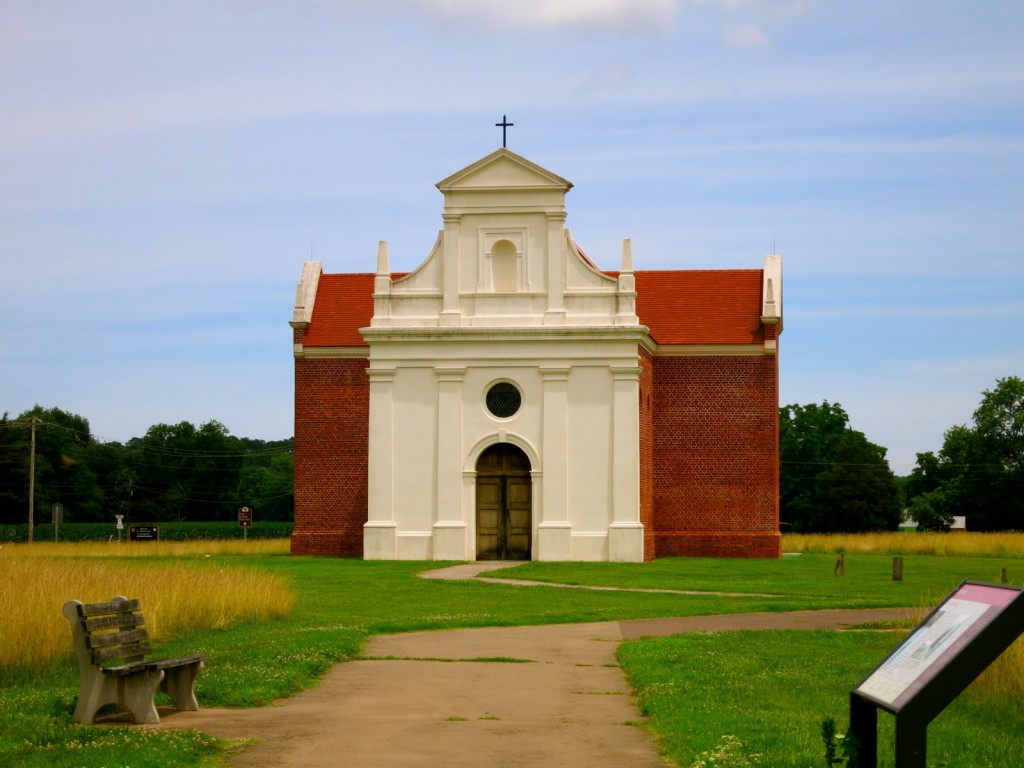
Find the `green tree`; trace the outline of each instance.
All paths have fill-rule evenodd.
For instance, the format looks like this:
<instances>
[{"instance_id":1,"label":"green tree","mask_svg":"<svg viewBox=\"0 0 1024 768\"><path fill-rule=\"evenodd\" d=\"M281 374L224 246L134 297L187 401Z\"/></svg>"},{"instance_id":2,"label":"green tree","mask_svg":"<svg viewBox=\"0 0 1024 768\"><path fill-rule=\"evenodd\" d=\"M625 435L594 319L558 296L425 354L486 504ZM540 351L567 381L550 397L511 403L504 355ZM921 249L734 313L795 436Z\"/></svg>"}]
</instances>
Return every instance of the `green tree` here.
<instances>
[{"instance_id":1,"label":"green tree","mask_svg":"<svg viewBox=\"0 0 1024 768\"><path fill-rule=\"evenodd\" d=\"M1017 376L998 379L994 388L983 392L981 402L973 414L973 427L958 424L946 431L942 448L938 454L918 454L916 466L908 483L907 495L913 510L915 503L941 510L946 517L965 516L969 529L982 531L1024 528L1024 381Z\"/></svg>"},{"instance_id":2,"label":"green tree","mask_svg":"<svg viewBox=\"0 0 1024 768\"><path fill-rule=\"evenodd\" d=\"M919 531L948 531L954 522L949 494L940 488L914 496L908 506L908 517L917 523Z\"/></svg>"},{"instance_id":3,"label":"green tree","mask_svg":"<svg viewBox=\"0 0 1024 768\"><path fill-rule=\"evenodd\" d=\"M181 422L175 425L159 424L152 426L142 438L136 438L128 442L129 455L128 466L137 483L133 481L131 518L137 520L157 521L168 520L228 520L235 514L239 503L239 486L243 452L238 439L230 436L226 426L212 419L197 428L189 422Z\"/></svg>"},{"instance_id":4,"label":"green tree","mask_svg":"<svg viewBox=\"0 0 1024 768\"><path fill-rule=\"evenodd\" d=\"M22 428L18 422L10 420L6 411L0 421L0 524L23 524L27 521L28 470L29 438L27 429Z\"/></svg>"},{"instance_id":5,"label":"green tree","mask_svg":"<svg viewBox=\"0 0 1024 768\"><path fill-rule=\"evenodd\" d=\"M892 530L899 526L900 490L885 458L886 449L869 442L863 434L850 428L848 417L842 406L825 401L820 405L789 405L780 409L780 518L794 532L808 532Z\"/></svg>"},{"instance_id":6,"label":"green tree","mask_svg":"<svg viewBox=\"0 0 1024 768\"><path fill-rule=\"evenodd\" d=\"M240 497L244 504L253 508L260 521L288 521L294 518L294 459L291 439L269 443L253 440L243 440L247 447L240 482Z\"/></svg>"},{"instance_id":7,"label":"green tree","mask_svg":"<svg viewBox=\"0 0 1024 768\"><path fill-rule=\"evenodd\" d=\"M37 405L12 421L6 419L0 434L0 495L2 499L4 521L21 523L27 521L29 468L33 460L31 447L33 430L35 434L34 510L36 523L48 521L53 503L61 503L67 521L87 521L97 518L106 503L106 495L90 464L97 444L91 434L88 419L57 408L44 408Z\"/></svg>"}]
</instances>

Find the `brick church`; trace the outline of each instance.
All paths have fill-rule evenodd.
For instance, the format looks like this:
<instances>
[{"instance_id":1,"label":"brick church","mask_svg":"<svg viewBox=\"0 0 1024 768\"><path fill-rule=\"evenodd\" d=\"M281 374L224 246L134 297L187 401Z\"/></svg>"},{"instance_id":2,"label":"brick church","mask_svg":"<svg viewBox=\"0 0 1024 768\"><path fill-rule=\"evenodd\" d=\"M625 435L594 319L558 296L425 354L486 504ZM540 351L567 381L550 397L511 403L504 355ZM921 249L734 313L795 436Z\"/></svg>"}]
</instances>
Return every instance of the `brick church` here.
<instances>
[{"instance_id":1,"label":"brick church","mask_svg":"<svg viewBox=\"0 0 1024 768\"><path fill-rule=\"evenodd\" d=\"M443 226L427 258L410 274L391 273L386 242L380 243L374 273L325 273L319 261L305 263L293 313L295 380L295 519L292 554L423 560L643 561L666 556L778 557L780 553L778 505L778 338L783 328L781 257L768 255L760 269L635 271L629 239L624 242L618 271L601 270L580 247L566 229L565 196L573 184L503 147L436 184L444 199Z\"/></svg>"}]
</instances>

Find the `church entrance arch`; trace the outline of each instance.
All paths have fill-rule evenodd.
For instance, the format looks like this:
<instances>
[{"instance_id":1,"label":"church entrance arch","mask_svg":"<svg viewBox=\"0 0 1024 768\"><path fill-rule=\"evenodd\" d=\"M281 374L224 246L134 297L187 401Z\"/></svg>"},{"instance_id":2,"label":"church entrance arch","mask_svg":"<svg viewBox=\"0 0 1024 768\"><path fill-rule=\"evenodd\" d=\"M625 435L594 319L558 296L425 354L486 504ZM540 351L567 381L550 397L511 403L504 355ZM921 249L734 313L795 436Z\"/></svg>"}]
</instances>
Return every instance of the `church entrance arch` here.
<instances>
[{"instance_id":1,"label":"church entrance arch","mask_svg":"<svg viewBox=\"0 0 1024 768\"><path fill-rule=\"evenodd\" d=\"M520 448L508 443L498 443L485 450L478 459L476 467L476 531L478 560L531 560L532 506L532 483L529 458Z\"/></svg>"}]
</instances>

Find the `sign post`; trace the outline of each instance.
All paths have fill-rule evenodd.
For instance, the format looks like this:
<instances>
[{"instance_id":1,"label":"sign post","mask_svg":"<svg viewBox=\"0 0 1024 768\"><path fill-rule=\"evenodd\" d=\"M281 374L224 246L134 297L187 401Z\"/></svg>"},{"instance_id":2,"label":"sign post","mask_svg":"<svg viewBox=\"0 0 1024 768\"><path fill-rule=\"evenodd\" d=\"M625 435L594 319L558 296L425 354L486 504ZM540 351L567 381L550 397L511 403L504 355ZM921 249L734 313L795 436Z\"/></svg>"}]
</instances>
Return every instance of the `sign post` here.
<instances>
[{"instance_id":1,"label":"sign post","mask_svg":"<svg viewBox=\"0 0 1024 768\"><path fill-rule=\"evenodd\" d=\"M63 505L59 502L55 502L52 506L52 522L54 526L54 540L56 544L59 540L59 527L62 521Z\"/></svg>"},{"instance_id":2,"label":"sign post","mask_svg":"<svg viewBox=\"0 0 1024 768\"><path fill-rule=\"evenodd\" d=\"M888 655L850 694L850 731L860 744L856 762L850 768L877 768L877 709L884 709L895 716L895 768L926 768L927 725L943 710L988 666L1024 632L1024 588L965 580L930 613L907 638Z\"/></svg>"},{"instance_id":3,"label":"sign post","mask_svg":"<svg viewBox=\"0 0 1024 768\"><path fill-rule=\"evenodd\" d=\"M252 524L252 509L247 506L243 506L238 511L238 524L243 530L243 540L247 542L247 530Z\"/></svg>"},{"instance_id":4,"label":"sign post","mask_svg":"<svg viewBox=\"0 0 1024 768\"><path fill-rule=\"evenodd\" d=\"M124 528L124 514L115 514L116 521L116 525L118 538L118 543L121 543L121 538L122 532Z\"/></svg>"}]
</instances>

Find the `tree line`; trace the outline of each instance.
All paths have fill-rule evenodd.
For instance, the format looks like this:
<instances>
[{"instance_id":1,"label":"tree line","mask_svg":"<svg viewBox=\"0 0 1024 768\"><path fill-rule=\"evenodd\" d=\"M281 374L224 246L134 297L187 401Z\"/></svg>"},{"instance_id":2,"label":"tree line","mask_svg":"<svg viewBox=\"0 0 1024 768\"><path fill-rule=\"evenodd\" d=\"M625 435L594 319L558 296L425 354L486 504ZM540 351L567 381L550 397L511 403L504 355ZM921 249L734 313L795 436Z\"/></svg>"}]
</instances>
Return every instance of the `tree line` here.
<instances>
[{"instance_id":1,"label":"tree line","mask_svg":"<svg viewBox=\"0 0 1024 768\"><path fill-rule=\"evenodd\" d=\"M250 506L261 521L291 521L294 508L293 440L266 441L235 437L218 421L154 425L142 436L123 444L96 440L85 418L59 409L36 407L12 419L6 413L0 421L0 524L24 524L27 520L32 431L35 435L35 522L48 522L53 503L62 503L66 522L109 522L119 513L128 521L226 521L234 519L240 506ZM950 427L939 452L918 453L916 466L909 477L896 478L885 459L887 450L851 428L848 415L840 404L787 405L780 409L780 518L784 532L853 532L895 530L908 514L925 530L948 530L955 516L966 516L969 530L1024 530L1024 379L1008 376L984 392L971 424Z\"/></svg>"},{"instance_id":2,"label":"tree line","mask_svg":"<svg viewBox=\"0 0 1024 768\"><path fill-rule=\"evenodd\" d=\"M264 521L291 521L294 507L292 439L266 441L232 436L224 425L212 420L197 427L189 422L153 425L144 435L124 443L99 441L92 435L87 418L58 409L36 407L12 419L6 412L0 420L0 524L25 524L28 520L28 494L32 464L34 469L34 506L36 523L50 522L54 503L61 503L65 522L113 522L115 514L125 515L125 522L202 521L226 521L236 519L239 507L247 506L255 510L256 519Z\"/></svg>"},{"instance_id":3,"label":"tree line","mask_svg":"<svg viewBox=\"0 0 1024 768\"><path fill-rule=\"evenodd\" d=\"M999 379L993 389L984 391L971 425L955 425L946 431L940 452L917 453L916 466L909 477L896 478L885 459L886 449L870 442L863 433L851 429L846 411L838 404L789 405L780 409L780 517L784 530L796 532L856 532L897 529L904 515L914 520L922 530L949 530L955 516L965 516L969 531L1024 530L1024 380L1016 376Z\"/></svg>"}]
</instances>

